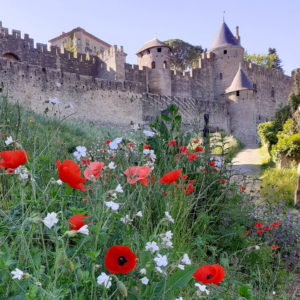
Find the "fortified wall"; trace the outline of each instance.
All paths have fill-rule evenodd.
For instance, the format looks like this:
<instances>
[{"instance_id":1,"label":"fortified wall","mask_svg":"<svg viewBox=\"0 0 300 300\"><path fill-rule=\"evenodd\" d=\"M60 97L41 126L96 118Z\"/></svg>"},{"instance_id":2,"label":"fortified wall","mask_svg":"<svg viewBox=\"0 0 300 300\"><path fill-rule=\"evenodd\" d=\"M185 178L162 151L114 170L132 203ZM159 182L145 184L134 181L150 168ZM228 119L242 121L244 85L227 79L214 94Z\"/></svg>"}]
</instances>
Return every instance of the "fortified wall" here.
<instances>
[{"instance_id":1,"label":"fortified wall","mask_svg":"<svg viewBox=\"0 0 300 300\"><path fill-rule=\"evenodd\" d=\"M237 136L245 143L254 144L257 140L256 126L260 123L270 120L279 106L286 104L290 92L300 90L300 69L293 70L292 77L285 75L281 72L245 62L243 58L244 49L240 45L240 38L233 37L227 25L223 23L212 49L208 52L203 53L197 67L187 72L170 71L169 61L170 47L156 39L145 44L138 53L138 65L126 64L126 54L122 47L112 46L97 56L91 56L70 52L60 48L36 43L26 33L23 38L20 31L13 29L11 33L0 24L0 90L9 95L9 99L35 111L57 117L88 121L103 125L128 128L130 124L137 123L143 126L150 123L155 116L172 104L178 105L184 124L197 130L203 129L204 114L208 114L210 118L209 124L212 131L222 129ZM220 34L225 43L220 45ZM54 105L52 99L56 99L60 102Z\"/></svg>"}]
</instances>

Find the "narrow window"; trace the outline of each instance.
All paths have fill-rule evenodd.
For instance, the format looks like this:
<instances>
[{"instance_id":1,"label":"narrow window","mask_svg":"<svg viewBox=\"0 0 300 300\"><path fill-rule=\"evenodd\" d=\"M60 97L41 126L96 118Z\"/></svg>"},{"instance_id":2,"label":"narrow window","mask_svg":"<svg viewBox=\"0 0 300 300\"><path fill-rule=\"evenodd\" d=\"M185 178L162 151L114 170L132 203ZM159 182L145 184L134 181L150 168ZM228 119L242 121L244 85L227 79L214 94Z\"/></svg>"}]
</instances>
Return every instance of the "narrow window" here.
<instances>
[{"instance_id":1,"label":"narrow window","mask_svg":"<svg viewBox=\"0 0 300 300\"><path fill-rule=\"evenodd\" d=\"M157 52L161 52L161 48L157 48Z\"/></svg>"},{"instance_id":2,"label":"narrow window","mask_svg":"<svg viewBox=\"0 0 300 300\"><path fill-rule=\"evenodd\" d=\"M219 79L222 80L223 78L223 74L221 72L219 75Z\"/></svg>"},{"instance_id":3,"label":"narrow window","mask_svg":"<svg viewBox=\"0 0 300 300\"><path fill-rule=\"evenodd\" d=\"M166 69L167 69L167 62L165 60L163 63L163 68Z\"/></svg>"},{"instance_id":4,"label":"narrow window","mask_svg":"<svg viewBox=\"0 0 300 300\"><path fill-rule=\"evenodd\" d=\"M274 87L272 87L271 92L271 97L275 98L273 97L275 97L275 92Z\"/></svg>"},{"instance_id":5,"label":"narrow window","mask_svg":"<svg viewBox=\"0 0 300 300\"><path fill-rule=\"evenodd\" d=\"M154 69L155 69L155 64L154 60L151 64L151 68Z\"/></svg>"},{"instance_id":6,"label":"narrow window","mask_svg":"<svg viewBox=\"0 0 300 300\"><path fill-rule=\"evenodd\" d=\"M150 50L147 50L147 54L150 54Z\"/></svg>"},{"instance_id":7,"label":"narrow window","mask_svg":"<svg viewBox=\"0 0 300 300\"><path fill-rule=\"evenodd\" d=\"M256 93L257 91L257 84L255 83L253 83L253 92Z\"/></svg>"},{"instance_id":8,"label":"narrow window","mask_svg":"<svg viewBox=\"0 0 300 300\"><path fill-rule=\"evenodd\" d=\"M240 91L236 91L236 96L239 96L240 95Z\"/></svg>"},{"instance_id":9,"label":"narrow window","mask_svg":"<svg viewBox=\"0 0 300 300\"><path fill-rule=\"evenodd\" d=\"M226 49L222 52L225 54L227 54L227 50Z\"/></svg>"}]
</instances>

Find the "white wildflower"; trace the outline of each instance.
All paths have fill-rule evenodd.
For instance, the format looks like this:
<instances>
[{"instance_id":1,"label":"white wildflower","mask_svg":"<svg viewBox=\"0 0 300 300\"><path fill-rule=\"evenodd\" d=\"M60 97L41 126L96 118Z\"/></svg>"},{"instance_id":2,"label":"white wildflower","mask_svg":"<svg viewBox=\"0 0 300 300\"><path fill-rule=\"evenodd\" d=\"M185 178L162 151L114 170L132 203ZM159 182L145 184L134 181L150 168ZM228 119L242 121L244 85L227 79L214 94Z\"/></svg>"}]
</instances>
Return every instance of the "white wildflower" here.
<instances>
[{"instance_id":1,"label":"white wildflower","mask_svg":"<svg viewBox=\"0 0 300 300\"><path fill-rule=\"evenodd\" d=\"M153 137L155 133L151 131L145 130L143 130L144 135L146 135L148 137Z\"/></svg>"},{"instance_id":2,"label":"white wildflower","mask_svg":"<svg viewBox=\"0 0 300 300\"><path fill-rule=\"evenodd\" d=\"M86 155L86 151L87 151L86 147L82 146L78 146L77 145L76 150L73 154L76 159L79 160L80 160L81 157L85 157Z\"/></svg>"},{"instance_id":3,"label":"white wildflower","mask_svg":"<svg viewBox=\"0 0 300 300\"><path fill-rule=\"evenodd\" d=\"M103 272L97 277L97 282L100 286L102 284L106 288L110 288L112 284L112 282L111 284L112 278Z\"/></svg>"},{"instance_id":4,"label":"white wildflower","mask_svg":"<svg viewBox=\"0 0 300 300\"><path fill-rule=\"evenodd\" d=\"M139 124L134 124L132 127L133 130L136 131L140 129L140 128Z\"/></svg>"},{"instance_id":5,"label":"white wildflower","mask_svg":"<svg viewBox=\"0 0 300 300\"><path fill-rule=\"evenodd\" d=\"M173 235L174 234L170 231L168 231L164 234L167 239L171 239Z\"/></svg>"},{"instance_id":6,"label":"white wildflower","mask_svg":"<svg viewBox=\"0 0 300 300\"><path fill-rule=\"evenodd\" d=\"M191 265L191 261L186 253L185 253L181 261L183 264L187 265Z\"/></svg>"},{"instance_id":7,"label":"white wildflower","mask_svg":"<svg viewBox=\"0 0 300 300\"><path fill-rule=\"evenodd\" d=\"M62 183L62 180L59 179L55 182L59 185L62 185L63 181Z\"/></svg>"},{"instance_id":8,"label":"white wildflower","mask_svg":"<svg viewBox=\"0 0 300 300\"><path fill-rule=\"evenodd\" d=\"M18 167L17 169L15 169L14 173L17 174L19 174L20 178L24 180L28 179L29 175L28 176L29 172L28 169L26 167L22 166Z\"/></svg>"},{"instance_id":9,"label":"white wildflower","mask_svg":"<svg viewBox=\"0 0 300 300\"><path fill-rule=\"evenodd\" d=\"M23 278L24 272L17 268L13 271L11 271L12 276L13 275L12 279L16 279L21 280Z\"/></svg>"},{"instance_id":10,"label":"white wildflower","mask_svg":"<svg viewBox=\"0 0 300 300\"><path fill-rule=\"evenodd\" d=\"M143 284L146 285L148 284L149 280L147 277L144 277L140 279Z\"/></svg>"},{"instance_id":11,"label":"white wildflower","mask_svg":"<svg viewBox=\"0 0 300 300\"><path fill-rule=\"evenodd\" d=\"M114 211L117 211L119 208L119 204L112 201L108 201L110 202L104 202L106 206L110 208Z\"/></svg>"},{"instance_id":12,"label":"white wildflower","mask_svg":"<svg viewBox=\"0 0 300 300\"><path fill-rule=\"evenodd\" d=\"M128 224L128 223L132 222L132 219L130 219L129 215L125 215L125 217L123 217L120 219L124 224Z\"/></svg>"},{"instance_id":13,"label":"white wildflower","mask_svg":"<svg viewBox=\"0 0 300 300\"><path fill-rule=\"evenodd\" d=\"M79 233L86 234L84 235L89 235L88 225L86 225L82 226L79 230L76 231Z\"/></svg>"},{"instance_id":14,"label":"white wildflower","mask_svg":"<svg viewBox=\"0 0 300 300\"><path fill-rule=\"evenodd\" d=\"M156 257L154 259L155 262L158 267L165 266L167 266L168 261L167 260L167 256L165 255L162 256L162 255L158 253Z\"/></svg>"},{"instance_id":15,"label":"white wildflower","mask_svg":"<svg viewBox=\"0 0 300 300\"><path fill-rule=\"evenodd\" d=\"M195 283L195 286L200 290L198 291L205 292L206 292L206 293L208 296L210 292L208 292L210 291L206 289L206 285L202 285L198 283Z\"/></svg>"},{"instance_id":16,"label":"white wildflower","mask_svg":"<svg viewBox=\"0 0 300 300\"><path fill-rule=\"evenodd\" d=\"M155 268L157 272L158 272L162 274L166 275L166 274L160 267L156 266Z\"/></svg>"},{"instance_id":17,"label":"white wildflower","mask_svg":"<svg viewBox=\"0 0 300 300\"><path fill-rule=\"evenodd\" d=\"M165 215L167 218L169 222L174 223L174 220L169 213L169 211L168 213L166 210Z\"/></svg>"},{"instance_id":18,"label":"white wildflower","mask_svg":"<svg viewBox=\"0 0 300 300\"><path fill-rule=\"evenodd\" d=\"M136 214L137 217L143 217L142 211L138 211Z\"/></svg>"},{"instance_id":19,"label":"white wildflower","mask_svg":"<svg viewBox=\"0 0 300 300\"><path fill-rule=\"evenodd\" d=\"M47 213L47 215L43 220L44 225L50 229L51 228L57 223L58 223L57 214L54 212L50 213Z\"/></svg>"},{"instance_id":20,"label":"white wildflower","mask_svg":"<svg viewBox=\"0 0 300 300\"><path fill-rule=\"evenodd\" d=\"M173 248L173 246L172 242L169 238L165 237L163 238L162 239L163 244L164 243L167 248Z\"/></svg>"},{"instance_id":21,"label":"white wildflower","mask_svg":"<svg viewBox=\"0 0 300 300\"><path fill-rule=\"evenodd\" d=\"M111 169L115 169L116 167L116 166L114 162L110 162L108 165L108 168Z\"/></svg>"},{"instance_id":22,"label":"white wildflower","mask_svg":"<svg viewBox=\"0 0 300 300\"><path fill-rule=\"evenodd\" d=\"M49 102L53 104L59 104L59 100L56 98L49 98Z\"/></svg>"},{"instance_id":23,"label":"white wildflower","mask_svg":"<svg viewBox=\"0 0 300 300\"><path fill-rule=\"evenodd\" d=\"M115 150L117 149L119 144L122 142L122 138L117 138L115 139L109 143L109 145L110 149Z\"/></svg>"},{"instance_id":24,"label":"white wildflower","mask_svg":"<svg viewBox=\"0 0 300 300\"><path fill-rule=\"evenodd\" d=\"M123 189L121 185L119 183L117 187L116 187L115 191L119 193L123 193Z\"/></svg>"},{"instance_id":25,"label":"white wildflower","mask_svg":"<svg viewBox=\"0 0 300 300\"><path fill-rule=\"evenodd\" d=\"M146 270L147 269L143 268L140 270L140 274L146 275L144 274L146 274Z\"/></svg>"},{"instance_id":26,"label":"white wildflower","mask_svg":"<svg viewBox=\"0 0 300 300\"><path fill-rule=\"evenodd\" d=\"M185 300L181 297L177 298L174 300Z\"/></svg>"},{"instance_id":27,"label":"white wildflower","mask_svg":"<svg viewBox=\"0 0 300 300\"><path fill-rule=\"evenodd\" d=\"M10 136L6 138L8 139L5 140L5 143L7 146L11 144L12 142L13 144L13 138Z\"/></svg>"},{"instance_id":28,"label":"white wildflower","mask_svg":"<svg viewBox=\"0 0 300 300\"><path fill-rule=\"evenodd\" d=\"M178 264L178 268L182 270L184 270L184 268L185 266L181 264Z\"/></svg>"},{"instance_id":29,"label":"white wildflower","mask_svg":"<svg viewBox=\"0 0 300 300\"><path fill-rule=\"evenodd\" d=\"M159 251L159 247L158 247L156 242L152 241L154 242L148 242L146 243L145 250L149 250L152 254L153 253L157 251Z\"/></svg>"}]
</instances>

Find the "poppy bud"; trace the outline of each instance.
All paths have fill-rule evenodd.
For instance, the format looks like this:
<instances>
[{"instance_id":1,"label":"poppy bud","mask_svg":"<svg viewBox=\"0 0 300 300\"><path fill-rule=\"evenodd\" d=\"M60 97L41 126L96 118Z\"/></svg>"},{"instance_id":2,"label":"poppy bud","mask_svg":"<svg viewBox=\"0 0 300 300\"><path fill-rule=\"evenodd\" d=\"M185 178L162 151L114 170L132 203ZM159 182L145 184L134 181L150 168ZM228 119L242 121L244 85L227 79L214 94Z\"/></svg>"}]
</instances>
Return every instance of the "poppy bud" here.
<instances>
[{"instance_id":1,"label":"poppy bud","mask_svg":"<svg viewBox=\"0 0 300 300\"><path fill-rule=\"evenodd\" d=\"M83 277L82 271L81 268L79 268L75 271L77 272L77 277L79 281L82 281Z\"/></svg>"},{"instance_id":2,"label":"poppy bud","mask_svg":"<svg viewBox=\"0 0 300 300\"><path fill-rule=\"evenodd\" d=\"M70 231L66 231L65 234L66 235L69 237L73 237L77 236L77 231L76 230L72 230Z\"/></svg>"},{"instance_id":3,"label":"poppy bud","mask_svg":"<svg viewBox=\"0 0 300 300\"><path fill-rule=\"evenodd\" d=\"M127 289L123 283L124 282L118 281L117 283L117 287L121 294L125 297L127 297L128 294Z\"/></svg>"},{"instance_id":4,"label":"poppy bud","mask_svg":"<svg viewBox=\"0 0 300 300\"><path fill-rule=\"evenodd\" d=\"M23 279L27 279L31 276L27 273L23 273L22 277Z\"/></svg>"},{"instance_id":5,"label":"poppy bud","mask_svg":"<svg viewBox=\"0 0 300 300\"><path fill-rule=\"evenodd\" d=\"M68 266L69 270L73 272L74 270L74 265L71 260L68 260Z\"/></svg>"},{"instance_id":6,"label":"poppy bud","mask_svg":"<svg viewBox=\"0 0 300 300\"><path fill-rule=\"evenodd\" d=\"M61 251L57 257L56 261L56 265L59 266L61 266L64 262L66 258L65 252L63 251Z\"/></svg>"}]
</instances>

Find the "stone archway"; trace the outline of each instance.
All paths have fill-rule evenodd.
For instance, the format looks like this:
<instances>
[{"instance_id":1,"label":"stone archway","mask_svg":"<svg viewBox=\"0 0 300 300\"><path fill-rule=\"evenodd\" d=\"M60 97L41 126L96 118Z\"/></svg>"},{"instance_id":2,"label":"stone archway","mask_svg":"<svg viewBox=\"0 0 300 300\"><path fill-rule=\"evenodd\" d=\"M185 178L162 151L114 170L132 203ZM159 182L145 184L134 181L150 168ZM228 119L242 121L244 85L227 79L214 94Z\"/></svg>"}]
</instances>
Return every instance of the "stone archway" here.
<instances>
[{"instance_id":1,"label":"stone archway","mask_svg":"<svg viewBox=\"0 0 300 300\"><path fill-rule=\"evenodd\" d=\"M15 54L13 53L8 52L8 53L3 54L2 57L7 59L9 60L16 61L20 61L19 57Z\"/></svg>"}]
</instances>

